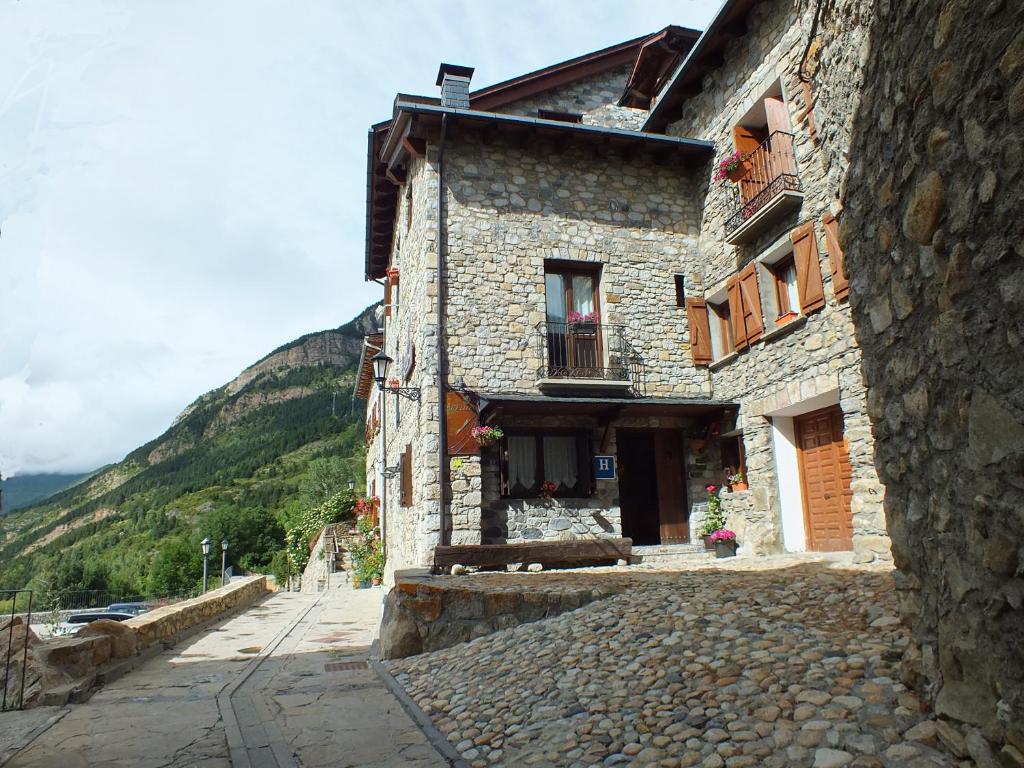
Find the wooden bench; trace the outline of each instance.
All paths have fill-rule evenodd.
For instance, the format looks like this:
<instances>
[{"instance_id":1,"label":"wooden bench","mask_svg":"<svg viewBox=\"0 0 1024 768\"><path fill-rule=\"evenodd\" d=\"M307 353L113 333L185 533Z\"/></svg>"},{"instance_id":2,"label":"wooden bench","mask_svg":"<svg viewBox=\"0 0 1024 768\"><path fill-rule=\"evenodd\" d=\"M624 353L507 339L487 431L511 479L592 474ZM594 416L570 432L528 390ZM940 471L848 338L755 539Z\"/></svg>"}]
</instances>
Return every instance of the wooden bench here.
<instances>
[{"instance_id":1,"label":"wooden bench","mask_svg":"<svg viewBox=\"0 0 1024 768\"><path fill-rule=\"evenodd\" d=\"M629 560L633 541L628 538L598 538L560 541L542 541L508 544L495 544L436 546L434 552L434 572L449 571L452 565L459 564L466 566L501 568L513 563L539 563L545 566L577 567L615 562L620 559Z\"/></svg>"}]
</instances>

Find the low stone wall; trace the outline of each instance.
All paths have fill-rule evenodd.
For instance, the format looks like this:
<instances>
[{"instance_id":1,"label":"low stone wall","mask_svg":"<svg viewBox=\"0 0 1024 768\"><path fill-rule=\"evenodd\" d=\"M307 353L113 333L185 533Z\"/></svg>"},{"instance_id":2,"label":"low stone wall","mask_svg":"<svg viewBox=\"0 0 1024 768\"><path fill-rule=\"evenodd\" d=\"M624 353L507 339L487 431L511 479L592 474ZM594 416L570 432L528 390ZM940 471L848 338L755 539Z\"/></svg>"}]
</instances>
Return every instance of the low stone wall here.
<instances>
[{"instance_id":1,"label":"low stone wall","mask_svg":"<svg viewBox=\"0 0 1024 768\"><path fill-rule=\"evenodd\" d=\"M561 614L625 589L627 584L604 584L599 588L569 583L545 586L541 591L535 582L506 586L490 586L467 580L459 584L459 577L431 577L424 571L396 571L394 587L386 598L380 634L380 650L383 659L400 658L445 648L521 624Z\"/></svg>"},{"instance_id":2,"label":"low stone wall","mask_svg":"<svg viewBox=\"0 0 1024 768\"><path fill-rule=\"evenodd\" d=\"M74 636L40 640L29 630L20 629L18 648L28 641L28 664L26 669L24 706L57 705L82 699L121 663L130 664L130 660L157 646L169 647L191 630L207 622L227 615L255 601L269 590L266 576L250 576L192 599L163 607L126 621L100 620L87 625ZM9 681L9 694L14 697L19 691L10 689L10 684L20 686L20 679Z\"/></svg>"}]
</instances>

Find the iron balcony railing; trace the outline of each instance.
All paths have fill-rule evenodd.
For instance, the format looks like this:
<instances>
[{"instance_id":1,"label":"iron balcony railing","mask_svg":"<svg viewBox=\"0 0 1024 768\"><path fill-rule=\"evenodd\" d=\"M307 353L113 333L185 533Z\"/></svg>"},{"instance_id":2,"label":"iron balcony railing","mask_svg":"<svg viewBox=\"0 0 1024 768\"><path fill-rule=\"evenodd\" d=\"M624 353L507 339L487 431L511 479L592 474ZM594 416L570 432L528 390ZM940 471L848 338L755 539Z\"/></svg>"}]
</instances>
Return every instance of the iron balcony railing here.
<instances>
[{"instance_id":1,"label":"iron balcony railing","mask_svg":"<svg viewBox=\"0 0 1024 768\"><path fill-rule=\"evenodd\" d=\"M644 364L642 358L628 342L626 326L605 324L594 322L543 322L538 327L541 365L538 378L543 379L576 380L599 380L611 383L631 383L636 390L643 386Z\"/></svg>"},{"instance_id":2,"label":"iron balcony railing","mask_svg":"<svg viewBox=\"0 0 1024 768\"><path fill-rule=\"evenodd\" d=\"M790 133L775 131L743 160L746 172L737 183L737 209L726 222L726 233L734 232L778 195L786 191L802 192L794 151L794 136Z\"/></svg>"}]
</instances>

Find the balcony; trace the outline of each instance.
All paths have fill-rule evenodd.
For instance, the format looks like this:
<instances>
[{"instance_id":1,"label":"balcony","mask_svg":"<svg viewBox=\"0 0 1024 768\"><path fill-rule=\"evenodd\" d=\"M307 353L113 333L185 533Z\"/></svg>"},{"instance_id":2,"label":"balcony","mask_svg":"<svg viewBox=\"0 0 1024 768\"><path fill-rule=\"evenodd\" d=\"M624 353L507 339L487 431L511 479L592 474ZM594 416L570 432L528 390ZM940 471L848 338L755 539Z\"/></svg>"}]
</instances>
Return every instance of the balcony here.
<instances>
[{"instance_id":1,"label":"balcony","mask_svg":"<svg viewBox=\"0 0 1024 768\"><path fill-rule=\"evenodd\" d=\"M538 326L541 366L538 372L538 385L543 389L633 390L637 395L642 393L644 381L644 366L642 358L628 343L626 326L587 322L545 322Z\"/></svg>"},{"instance_id":2,"label":"balcony","mask_svg":"<svg viewBox=\"0 0 1024 768\"><path fill-rule=\"evenodd\" d=\"M798 174L793 145L793 134L775 131L744 159L745 173L738 181L736 210L727 220L725 226L726 242L733 245L749 244L788 214L800 206L804 195Z\"/></svg>"}]
</instances>

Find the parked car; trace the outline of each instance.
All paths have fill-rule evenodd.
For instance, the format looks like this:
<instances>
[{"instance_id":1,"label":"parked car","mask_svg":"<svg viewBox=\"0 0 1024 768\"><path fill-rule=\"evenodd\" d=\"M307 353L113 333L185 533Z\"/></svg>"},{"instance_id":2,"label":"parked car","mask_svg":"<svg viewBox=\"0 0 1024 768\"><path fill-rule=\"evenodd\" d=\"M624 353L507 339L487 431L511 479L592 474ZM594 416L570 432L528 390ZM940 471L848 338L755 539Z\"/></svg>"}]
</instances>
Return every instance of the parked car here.
<instances>
[{"instance_id":1,"label":"parked car","mask_svg":"<svg viewBox=\"0 0 1024 768\"><path fill-rule=\"evenodd\" d=\"M59 624L53 636L65 636L72 635L84 626L94 621L103 619L117 621L123 621L134 617L134 613L112 612L108 610L97 610L72 614Z\"/></svg>"},{"instance_id":2,"label":"parked car","mask_svg":"<svg viewBox=\"0 0 1024 768\"><path fill-rule=\"evenodd\" d=\"M105 610L112 613L126 613L135 616L141 615L149 610L148 606L144 603L138 602L132 603L115 603L108 606Z\"/></svg>"}]
</instances>

